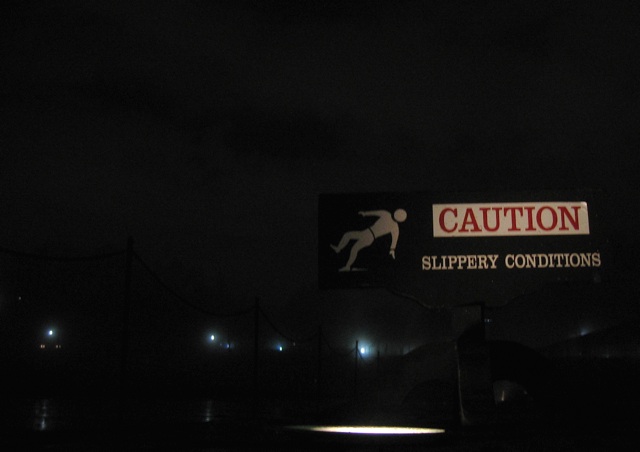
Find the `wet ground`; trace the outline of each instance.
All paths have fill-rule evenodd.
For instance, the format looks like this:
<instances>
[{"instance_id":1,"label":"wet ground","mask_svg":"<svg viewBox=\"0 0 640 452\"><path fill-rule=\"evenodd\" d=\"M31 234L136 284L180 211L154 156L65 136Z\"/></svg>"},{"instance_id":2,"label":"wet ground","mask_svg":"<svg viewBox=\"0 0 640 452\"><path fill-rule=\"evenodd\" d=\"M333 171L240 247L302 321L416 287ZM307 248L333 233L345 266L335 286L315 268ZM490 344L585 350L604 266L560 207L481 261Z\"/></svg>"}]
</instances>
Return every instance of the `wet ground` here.
<instances>
[{"instance_id":1,"label":"wet ground","mask_svg":"<svg viewBox=\"0 0 640 452\"><path fill-rule=\"evenodd\" d=\"M158 451L170 450L181 451L218 451L233 450L252 451L307 450L358 451L424 451L458 452L521 451L526 452L549 451L638 451L638 442L626 432L594 430L586 431L570 431L562 429L534 429L511 431L486 427L481 430L461 428L436 437L421 437L359 436L350 434L321 437L317 435L294 435L279 426L246 425L191 425L144 427L111 428L98 431L60 432L41 432L36 434L18 435L0 442L3 450L92 451L120 451L125 450Z\"/></svg>"},{"instance_id":2,"label":"wet ground","mask_svg":"<svg viewBox=\"0 0 640 452\"><path fill-rule=\"evenodd\" d=\"M246 451L311 450L356 451L458 451L462 452L517 451L529 452L546 451L604 451L639 450L635 416L605 411L578 419L543 419L510 421L480 426L464 426L450 420L413 419L410 423L430 427L443 427L444 433L425 435L371 435L309 432L289 429L291 425L309 425L318 420L312 413L296 415L283 407L258 410L249 405L202 399L182 399L130 400L124 405L118 400L98 399L86 400L26 399L6 399L3 404L0 450L93 451L159 451L164 450L187 451L215 451L238 450ZM352 416L354 406L345 406L336 412L344 414L335 418L352 424L373 423L407 423L407 419ZM321 422L330 422L326 417Z\"/></svg>"}]
</instances>

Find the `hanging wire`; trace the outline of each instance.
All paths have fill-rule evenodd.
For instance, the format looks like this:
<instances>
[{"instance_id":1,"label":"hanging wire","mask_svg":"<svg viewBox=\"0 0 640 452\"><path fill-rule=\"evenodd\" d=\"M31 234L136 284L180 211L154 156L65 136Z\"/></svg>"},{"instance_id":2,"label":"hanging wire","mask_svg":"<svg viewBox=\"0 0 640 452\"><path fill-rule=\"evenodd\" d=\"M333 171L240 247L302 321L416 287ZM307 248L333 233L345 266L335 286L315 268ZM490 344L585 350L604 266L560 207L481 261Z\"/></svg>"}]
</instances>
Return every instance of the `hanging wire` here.
<instances>
[{"instance_id":1,"label":"hanging wire","mask_svg":"<svg viewBox=\"0 0 640 452\"><path fill-rule=\"evenodd\" d=\"M107 253L98 254L81 256L53 256L42 254L18 251L1 246L0 247L0 252L6 254L13 256L38 260L64 262L73 262L90 261L101 260L123 255L127 252L124 250Z\"/></svg>"},{"instance_id":2,"label":"hanging wire","mask_svg":"<svg viewBox=\"0 0 640 452\"><path fill-rule=\"evenodd\" d=\"M341 356L347 356L353 354L356 349L355 347L352 348L346 351L339 350L328 343L326 339L323 334L322 339L322 341L329 350L330 351L336 355Z\"/></svg>"},{"instance_id":3,"label":"hanging wire","mask_svg":"<svg viewBox=\"0 0 640 452\"><path fill-rule=\"evenodd\" d=\"M263 317L266 321L271 327L274 331L286 340L292 343L304 343L313 341L317 337L318 333L317 331L310 335L306 337L300 339L296 339L283 333L271 320L264 311L261 306L258 305L259 312L261 313Z\"/></svg>"},{"instance_id":4,"label":"hanging wire","mask_svg":"<svg viewBox=\"0 0 640 452\"><path fill-rule=\"evenodd\" d=\"M425 302L419 298L413 295L399 290L391 287L387 285L383 287L392 294L412 301L422 308L432 311L439 311L443 310L443 307L435 305L431 305Z\"/></svg>"},{"instance_id":5,"label":"hanging wire","mask_svg":"<svg viewBox=\"0 0 640 452\"><path fill-rule=\"evenodd\" d=\"M161 279L139 255L133 250L133 255L136 259L158 284L171 294L176 300L187 306L204 314L216 317L225 318L244 316L256 309L253 306L241 311L234 313L223 314L206 309L192 302L179 294Z\"/></svg>"}]
</instances>

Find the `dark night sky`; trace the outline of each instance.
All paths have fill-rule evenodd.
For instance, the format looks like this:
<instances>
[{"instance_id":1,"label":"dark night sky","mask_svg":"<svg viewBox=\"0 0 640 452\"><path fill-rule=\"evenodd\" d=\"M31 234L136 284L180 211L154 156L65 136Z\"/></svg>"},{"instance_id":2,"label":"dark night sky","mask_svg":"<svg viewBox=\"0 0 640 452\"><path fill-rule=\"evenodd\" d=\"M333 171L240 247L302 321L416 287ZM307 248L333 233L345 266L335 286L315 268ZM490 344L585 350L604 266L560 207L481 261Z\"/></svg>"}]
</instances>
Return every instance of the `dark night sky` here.
<instances>
[{"instance_id":1,"label":"dark night sky","mask_svg":"<svg viewBox=\"0 0 640 452\"><path fill-rule=\"evenodd\" d=\"M309 304L325 302L334 309L342 302L362 306L369 294L348 292L329 295L317 293L317 201L319 193L387 191L460 191L598 188L607 192L612 247L629 251L616 258L622 279L637 273L638 181L640 132L638 95L640 27L637 2L454 1L344 2L330 0L309 2L207 1L14 2L3 7L0 157L0 246L31 252L45 245L53 253L90 253L105 246L123 248L128 235L134 238L137 251L162 273L176 261L199 276L211 295L250 301L257 295L276 311L286 306L303 311Z\"/></svg>"}]
</instances>

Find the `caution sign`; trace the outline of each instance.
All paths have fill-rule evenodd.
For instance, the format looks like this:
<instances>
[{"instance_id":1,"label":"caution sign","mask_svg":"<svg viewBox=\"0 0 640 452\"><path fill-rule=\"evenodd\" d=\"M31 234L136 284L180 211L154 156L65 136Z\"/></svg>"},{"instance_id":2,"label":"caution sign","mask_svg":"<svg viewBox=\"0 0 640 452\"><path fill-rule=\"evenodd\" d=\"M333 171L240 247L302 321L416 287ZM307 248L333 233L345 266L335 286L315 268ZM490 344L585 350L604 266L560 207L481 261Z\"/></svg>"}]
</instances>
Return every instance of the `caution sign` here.
<instances>
[{"instance_id":1,"label":"caution sign","mask_svg":"<svg viewBox=\"0 0 640 452\"><path fill-rule=\"evenodd\" d=\"M362 287L385 287L413 295L433 305L446 306L481 301L489 305L499 304L548 282L584 280L600 282L606 263L606 244L602 234L598 213L602 200L601 192L590 190L568 191L452 194L408 193L374 193L324 194L319 196L319 286L323 289L338 289Z\"/></svg>"}]
</instances>

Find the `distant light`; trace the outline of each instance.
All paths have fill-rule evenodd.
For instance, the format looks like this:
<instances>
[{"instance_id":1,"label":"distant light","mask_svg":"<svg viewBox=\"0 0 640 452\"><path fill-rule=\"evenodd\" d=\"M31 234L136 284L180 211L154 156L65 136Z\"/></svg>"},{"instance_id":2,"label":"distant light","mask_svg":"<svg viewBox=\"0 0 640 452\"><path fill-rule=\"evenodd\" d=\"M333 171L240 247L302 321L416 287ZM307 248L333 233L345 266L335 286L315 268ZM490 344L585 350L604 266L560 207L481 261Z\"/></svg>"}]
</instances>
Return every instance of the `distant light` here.
<instances>
[{"instance_id":1,"label":"distant light","mask_svg":"<svg viewBox=\"0 0 640 452\"><path fill-rule=\"evenodd\" d=\"M278 346L278 351L282 352L283 350L283 346L279 345L281 346Z\"/></svg>"},{"instance_id":2,"label":"distant light","mask_svg":"<svg viewBox=\"0 0 640 452\"><path fill-rule=\"evenodd\" d=\"M366 348L365 347L361 347L360 349L360 353L363 354L365 354L366 350Z\"/></svg>"},{"instance_id":3,"label":"distant light","mask_svg":"<svg viewBox=\"0 0 640 452\"><path fill-rule=\"evenodd\" d=\"M297 430L314 432L331 433L356 434L363 435L414 435L437 434L445 433L445 429L435 428L405 427L387 426L329 426L311 425L293 426L287 428Z\"/></svg>"},{"instance_id":4,"label":"distant light","mask_svg":"<svg viewBox=\"0 0 640 452\"><path fill-rule=\"evenodd\" d=\"M215 335L212 334L210 337L210 341L212 342L215 341Z\"/></svg>"},{"instance_id":5,"label":"distant light","mask_svg":"<svg viewBox=\"0 0 640 452\"><path fill-rule=\"evenodd\" d=\"M49 330L48 333L49 336L53 336L54 332L53 330Z\"/></svg>"},{"instance_id":6,"label":"distant light","mask_svg":"<svg viewBox=\"0 0 640 452\"><path fill-rule=\"evenodd\" d=\"M593 330L590 326L586 325L584 325L580 327L579 334L581 336L585 336L590 334Z\"/></svg>"}]
</instances>

